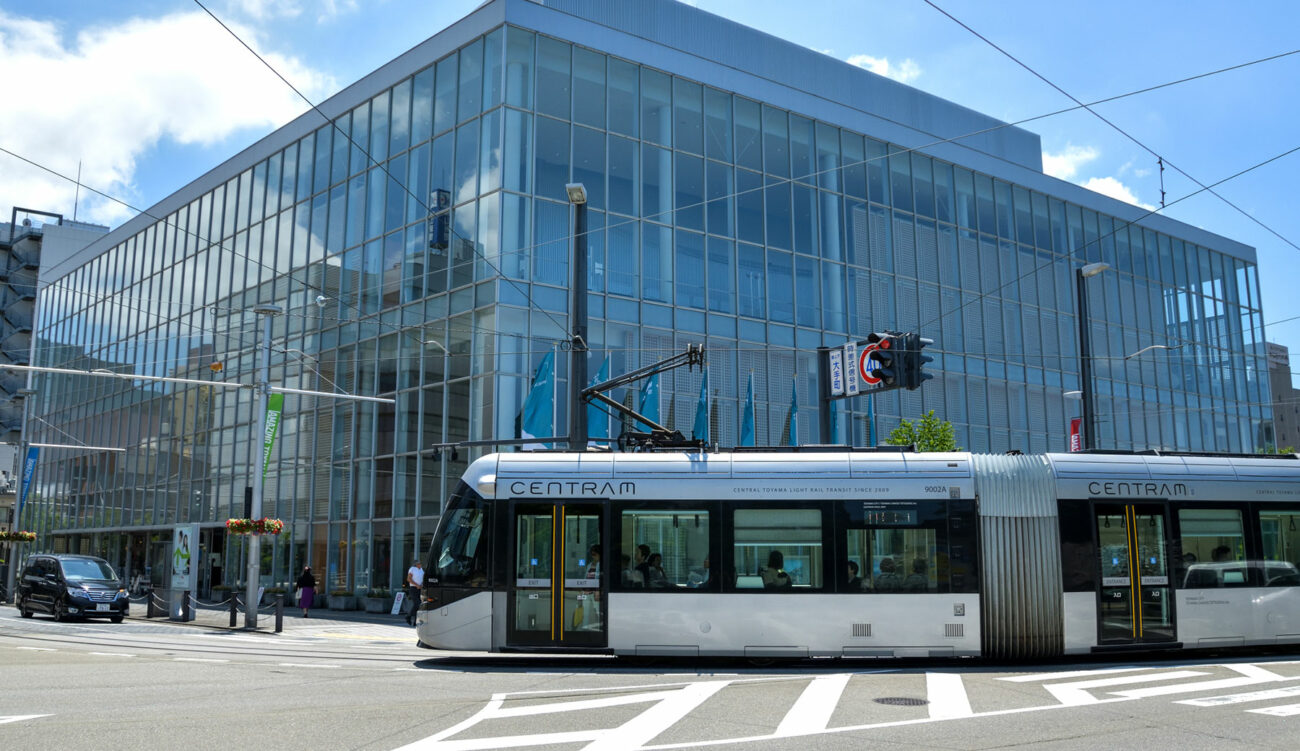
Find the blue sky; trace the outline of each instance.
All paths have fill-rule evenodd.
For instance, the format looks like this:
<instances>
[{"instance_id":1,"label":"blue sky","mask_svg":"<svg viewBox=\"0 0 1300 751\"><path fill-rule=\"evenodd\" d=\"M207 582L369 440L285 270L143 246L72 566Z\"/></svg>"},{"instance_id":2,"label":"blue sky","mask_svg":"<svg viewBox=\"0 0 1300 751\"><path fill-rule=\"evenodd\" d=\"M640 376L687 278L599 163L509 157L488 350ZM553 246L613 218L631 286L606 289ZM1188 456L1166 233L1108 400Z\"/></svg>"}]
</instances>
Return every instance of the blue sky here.
<instances>
[{"instance_id":1,"label":"blue sky","mask_svg":"<svg viewBox=\"0 0 1300 751\"><path fill-rule=\"evenodd\" d=\"M192 2L165 0L107 3L96 0L7 0L0 8L0 79L8 83L0 115L0 147L70 175L80 159L84 182L143 208L151 205L307 108ZM1204 0L1072 4L1023 1L934 0L936 4L1078 99L1088 102L1299 49L1300 6L1284 0L1229 4ZM1070 100L922 0L698 0L691 5L889 76L1003 120L1015 121L1068 107ZM1153 151L1207 185L1300 145L1299 54L1102 105L1099 112ZM473 10L482 0L205 0L206 4L318 102ZM1295 204L1298 152L1215 189L1238 208L1205 193L1168 208L1167 215L1257 248L1268 338L1300 352L1300 295L1293 293L1300 242L1300 214ZM1155 156L1091 115L1074 111L1023 126L1041 135L1047 172L1143 206L1160 205L1160 179ZM13 204L72 214L73 187L0 153L0 213L7 222ZM83 194L78 218L117 226L131 212ZM1167 164L1163 179L1168 202L1197 188Z\"/></svg>"}]
</instances>

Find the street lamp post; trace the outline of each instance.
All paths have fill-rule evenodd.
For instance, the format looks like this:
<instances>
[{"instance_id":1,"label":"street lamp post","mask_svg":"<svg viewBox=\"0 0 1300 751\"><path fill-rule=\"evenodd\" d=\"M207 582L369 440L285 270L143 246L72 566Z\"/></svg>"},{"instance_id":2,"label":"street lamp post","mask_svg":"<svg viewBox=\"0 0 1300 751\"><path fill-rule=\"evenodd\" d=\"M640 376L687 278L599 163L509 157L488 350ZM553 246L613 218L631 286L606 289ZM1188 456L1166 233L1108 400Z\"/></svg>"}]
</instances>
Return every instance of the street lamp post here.
<instances>
[{"instance_id":1,"label":"street lamp post","mask_svg":"<svg viewBox=\"0 0 1300 751\"><path fill-rule=\"evenodd\" d=\"M30 411L30 400L37 392L29 387L16 390L15 394L23 399L23 415L20 427L20 439L17 452L14 476L16 493L14 514L11 529L15 531L20 529L23 500L23 483L22 478L25 473L27 459L28 443L27 427ZM7 568L4 602L12 602L14 598L18 562L14 550L15 544L11 544L10 549L6 552Z\"/></svg>"},{"instance_id":2,"label":"street lamp post","mask_svg":"<svg viewBox=\"0 0 1300 751\"><path fill-rule=\"evenodd\" d=\"M1092 389L1091 357L1090 346L1088 302L1086 287L1086 279L1098 275L1111 267L1105 263L1092 263L1076 269L1076 287L1080 364L1080 386L1082 409L1082 424L1080 444L1082 450L1095 449L1094 426L1095 422Z\"/></svg>"},{"instance_id":3,"label":"street lamp post","mask_svg":"<svg viewBox=\"0 0 1300 751\"><path fill-rule=\"evenodd\" d=\"M282 308L274 305L257 305L252 312L263 317L263 333L261 351L261 363L257 380L258 408L261 442L260 460L253 466L251 513L253 519L261 518L262 514L264 478L267 456L265 442L267 426L267 411L270 388L270 350L272 318L282 313ZM247 580L245 608L245 627L251 630L257 627L257 603L260 580L260 535L250 534L248 542Z\"/></svg>"},{"instance_id":4,"label":"street lamp post","mask_svg":"<svg viewBox=\"0 0 1300 751\"><path fill-rule=\"evenodd\" d=\"M587 195L583 183L566 184L566 192L574 210L573 233L572 330L569 414L569 447L571 451L585 450L588 442L587 412L581 396L587 380L587 329L588 325L587 304Z\"/></svg>"}]
</instances>

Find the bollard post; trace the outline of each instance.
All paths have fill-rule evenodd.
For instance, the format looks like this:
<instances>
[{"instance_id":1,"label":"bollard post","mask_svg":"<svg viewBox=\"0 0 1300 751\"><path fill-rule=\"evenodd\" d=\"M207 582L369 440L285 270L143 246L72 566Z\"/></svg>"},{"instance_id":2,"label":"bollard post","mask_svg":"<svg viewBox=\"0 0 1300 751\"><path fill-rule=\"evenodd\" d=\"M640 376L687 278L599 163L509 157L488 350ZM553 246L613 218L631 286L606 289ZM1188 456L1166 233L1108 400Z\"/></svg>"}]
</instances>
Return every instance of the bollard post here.
<instances>
[{"instance_id":1,"label":"bollard post","mask_svg":"<svg viewBox=\"0 0 1300 751\"><path fill-rule=\"evenodd\" d=\"M146 618L153 618L158 616L158 609L156 605L156 596L153 589L149 589L146 593L147 603Z\"/></svg>"},{"instance_id":2,"label":"bollard post","mask_svg":"<svg viewBox=\"0 0 1300 751\"><path fill-rule=\"evenodd\" d=\"M275 612L275 633L281 633L283 629L284 597L283 593L277 594Z\"/></svg>"},{"instance_id":3,"label":"bollard post","mask_svg":"<svg viewBox=\"0 0 1300 751\"><path fill-rule=\"evenodd\" d=\"M191 592L187 590L182 592L181 619L182 622L188 622L192 619L192 615L190 601Z\"/></svg>"},{"instance_id":4,"label":"bollard post","mask_svg":"<svg viewBox=\"0 0 1300 751\"><path fill-rule=\"evenodd\" d=\"M230 620L229 624L230 628L235 628L236 626L238 614L237 607L237 598L233 589L229 594Z\"/></svg>"}]
</instances>

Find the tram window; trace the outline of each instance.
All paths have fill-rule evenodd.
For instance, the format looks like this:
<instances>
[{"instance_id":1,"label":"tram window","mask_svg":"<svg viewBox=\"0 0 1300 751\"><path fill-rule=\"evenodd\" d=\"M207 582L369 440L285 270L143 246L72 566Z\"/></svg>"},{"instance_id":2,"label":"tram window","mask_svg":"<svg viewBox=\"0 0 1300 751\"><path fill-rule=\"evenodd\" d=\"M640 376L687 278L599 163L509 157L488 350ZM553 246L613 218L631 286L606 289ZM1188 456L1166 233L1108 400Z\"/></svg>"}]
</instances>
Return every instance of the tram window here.
<instances>
[{"instance_id":1,"label":"tram window","mask_svg":"<svg viewBox=\"0 0 1300 751\"><path fill-rule=\"evenodd\" d=\"M938 544L936 530L927 528L890 528L886 529L847 529L846 549L850 563L858 565L857 583L850 579L851 565L845 575L849 586L840 590L885 593L922 593L938 591Z\"/></svg>"},{"instance_id":2,"label":"tram window","mask_svg":"<svg viewBox=\"0 0 1300 751\"><path fill-rule=\"evenodd\" d=\"M1251 582L1244 563L1235 566L1229 564L1245 561L1245 539L1241 510L1232 509L1183 508L1179 512L1181 555L1177 579L1183 588L1196 588L1249 586Z\"/></svg>"},{"instance_id":3,"label":"tram window","mask_svg":"<svg viewBox=\"0 0 1300 751\"><path fill-rule=\"evenodd\" d=\"M802 590L821 590L824 585L823 564L822 513L819 509L797 508L765 508L761 509L737 509L734 513L734 541L733 560L736 589L779 591Z\"/></svg>"},{"instance_id":4,"label":"tram window","mask_svg":"<svg viewBox=\"0 0 1300 751\"><path fill-rule=\"evenodd\" d=\"M1271 587L1288 586L1300 586L1300 511L1268 511L1260 510L1259 515L1263 559L1261 566L1262 585Z\"/></svg>"},{"instance_id":5,"label":"tram window","mask_svg":"<svg viewBox=\"0 0 1300 751\"><path fill-rule=\"evenodd\" d=\"M629 509L621 512L619 521L623 550L617 551L617 558L611 559L610 565L618 564L621 575L612 579L614 587L628 590L653 589L712 589L710 550L710 516L706 509Z\"/></svg>"},{"instance_id":6,"label":"tram window","mask_svg":"<svg viewBox=\"0 0 1300 751\"><path fill-rule=\"evenodd\" d=\"M471 499L463 495L454 497L432 544L434 555L431 577L443 586L484 587L488 585L487 574L488 545L485 533L487 526L488 509L486 504L479 499Z\"/></svg>"}]
</instances>

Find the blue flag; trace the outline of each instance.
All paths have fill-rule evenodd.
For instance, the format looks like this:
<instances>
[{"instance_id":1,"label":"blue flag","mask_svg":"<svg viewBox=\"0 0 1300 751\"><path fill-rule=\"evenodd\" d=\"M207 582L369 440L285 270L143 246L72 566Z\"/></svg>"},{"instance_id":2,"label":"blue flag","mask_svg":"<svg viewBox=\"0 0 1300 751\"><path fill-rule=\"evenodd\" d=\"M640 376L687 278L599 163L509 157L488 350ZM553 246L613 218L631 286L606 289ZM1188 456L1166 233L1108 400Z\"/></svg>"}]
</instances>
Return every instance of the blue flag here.
<instances>
[{"instance_id":1,"label":"blue flag","mask_svg":"<svg viewBox=\"0 0 1300 751\"><path fill-rule=\"evenodd\" d=\"M40 447L30 446L26 455L21 476L21 487L14 518L15 525L21 516L22 510L30 488L40 451Z\"/></svg>"},{"instance_id":2,"label":"blue flag","mask_svg":"<svg viewBox=\"0 0 1300 751\"><path fill-rule=\"evenodd\" d=\"M742 419L739 446L755 446L755 415L753 381L752 371L749 376L745 401L742 410Z\"/></svg>"},{"instance_id":3,"label":"blue flag","mask_svg":"<svg viewBox=\"0 0 1300 751\"><path fill-rule=\"evenodd\" d=\"M659 374L655 372L647 381L642 391L638 411L646 418L656 423L660 423ZM641 430L649 432L650 427L641 422Z\"/></svg>"},{"instance_id":4,"label":"blue flag","mask_svg":"<svg viewBox=\"0 0 1300 751\"><path fill-rule=\"evenodd\" d=\"M707 444L710 440L710 416L708 388L709 384L708 371L705 369L693 427L693 437Z\"/></svg>"},{"instance_id":5,"label":"blue flag","mask_svg":"<svg viewBox=\"0 0 1300 751\"><path fill-rule=\"evenodd\" d=\"M539 365L530 390L524 405L520 438L549 437L554 436L554 351L548 352ZM549 448L551 444L524 444L524 449Z\"/></svg>"},{"instance_id":6,"label":"blue flag","mask_svg":"<svg viewBox=\"0 0 1300 751\"><path fill-rule=\"evenodd\" d=\"M595 445L608 444L609 434L609 413L594 401L588 401L587 414L589 441L589 445ZM589 385L593 386L609 379L610 358L607 354L601 366Z\"/></svg>"},{"instance_id":7,"label":"blue flag","mask_svg":"<svg viewBox=\"0 0 1300 751\"><path fill-rule=\"evenodd\" d=\"M798 446L798 418L797 383L797 376L792 382L792 391L789 424L789 446Z\"/></svg>"}]
</instances>

